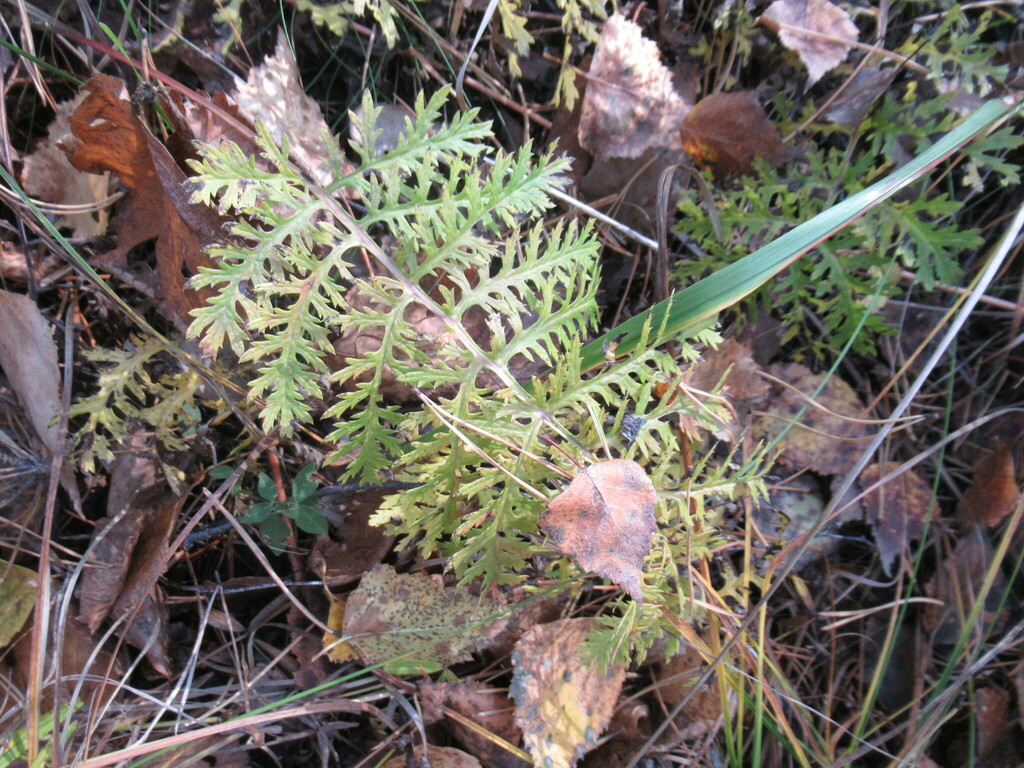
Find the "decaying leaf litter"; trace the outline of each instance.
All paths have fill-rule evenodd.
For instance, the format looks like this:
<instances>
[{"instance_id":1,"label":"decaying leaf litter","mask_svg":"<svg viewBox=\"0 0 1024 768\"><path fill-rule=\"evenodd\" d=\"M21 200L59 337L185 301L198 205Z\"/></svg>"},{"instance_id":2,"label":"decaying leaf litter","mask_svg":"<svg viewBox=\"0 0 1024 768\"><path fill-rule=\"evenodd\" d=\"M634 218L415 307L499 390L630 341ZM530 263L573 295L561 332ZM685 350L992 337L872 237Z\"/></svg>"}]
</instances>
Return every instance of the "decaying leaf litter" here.
<instances>
[{"instance_id":1,"label":"decaying leaf litter","mask_svg":"<svg viewBox=\"0 0 1024 768\"><path fill-rule=\"evenodd\" d=\"M1012 80L1013 26L996 12L952 10L916 19L910 3L873 13L825 0L778 0L755 10L709 4L689 17L632 8L553 33L549 18L501 4L461 92L433 120L418 124L414 93L445 85L443 56L461 56L474 6L434 17L383 4L354 20L299 2L289 27L258 5L220 21L182 6L173 33L115 48L79 16L35 19L8 40L15 52L70 27L58 44L106 60L100 73L59 62L83 83L74 87L19 55L3 60L7 114L4 245L0 359L5 375L2 429L0 762L51 756L62 764L109 765L171 748L174 762L481 765L786 764L1019 764L1021 736L1019 415L1014 406L1018 298L1011 266L897 427L863 471L848 477L941 336L940 319L959 286L927 293L904 281L919 265L905 261L879 297L854 297L849 306L884 305L897 334L876 340L877 353L822 356L770 302L720 316L724 342L706 334L649 363L648 403L630 395L612 344L599 371L558 367L570 336L514 354L517 335L544 334L550 319L519 296L506 314L468 299L501 282L502 238L534 208L472 231L458 215L456 190L416 225L424 232L438 220L458 235L412 247L387 231L388 216L418 194L395 158L437 135L469 99L496 123L486 138L511 149L554 141L573 157L570 191L620 224L601 226L603 282L595 300L602 332L668 294L676 262L702 258L701 247L672 222L674 196L698 189L712 233L755 250L757 225L723 231L721 194L784 174L796 199L831 147L864 176L879 155L856 155L858 132L897 95L909 119L903 142L871 144L892 164ZM380 219L353 236L345 279L333 290L359 323L321 312L306 359L315 373L290 406L310 423L268 421L269 386L247 395L272 335L314 291L326 241L287 235L268 252L268 278L238 273L226 301L214 274L220 260L308 208L310 231L325 231L383 200ZM1003 138L936 171L967 207L963 227L988 227L1014 210L1018 140ZM520 409L513 424L463 418L454 407L467 370L494 399L516 399L502 372L543 401L565 379L583 393L583 421L552 404L541 448L527 441L539 412ZM368 451L355 440L327 441L333 374L362 367L344 386L378 393L394 471L366 472ZM147 325L139 328L84 273L58 266L67 249L15 193L17 183ZM220 168L205 144L246 167L233 204L205 205L195 192ZM443 475L440 441L467 466L432 501L429 474ZM465 189L488 181L488 170L441 151ZM400 526L401 499L437 509L417 533ZM272 317L258 313L260 296L305 276ZM576 299L565 281L536 284L559 313ZM488 258L456 272L445 267L446 247L458 258L490 242ZM398 312L404 326L376 320L403 289L420 298ZM187 327L217 296L244 324L209 312L202 332ZM809 277L828 285L833 254L824 242ZM965 286L986 253L979 247L959 254ZM505 365L474 368L460 353L474 345ZM286 191L260 221L253 214L273 183ZM565 33L564 63L538 51ZM397 55L376 41L401 35L412 47ZM337 51L358 55L367 67L346 69ZM549 219L587 216L570 208L541 211ZM908 38L910 20L935 37ZM61 93L53 124L40 117ZM432 366L451 382L426 385ZM404 289L386 261L405 266ZM813 322L820 292L803 306ZM855 189L814 190L812 200ZM591 310L580 285L579 317ZM428 462L414 482L405 468ZM926 229L905 238L928 246Z\"/></svg>"}]
</instances>

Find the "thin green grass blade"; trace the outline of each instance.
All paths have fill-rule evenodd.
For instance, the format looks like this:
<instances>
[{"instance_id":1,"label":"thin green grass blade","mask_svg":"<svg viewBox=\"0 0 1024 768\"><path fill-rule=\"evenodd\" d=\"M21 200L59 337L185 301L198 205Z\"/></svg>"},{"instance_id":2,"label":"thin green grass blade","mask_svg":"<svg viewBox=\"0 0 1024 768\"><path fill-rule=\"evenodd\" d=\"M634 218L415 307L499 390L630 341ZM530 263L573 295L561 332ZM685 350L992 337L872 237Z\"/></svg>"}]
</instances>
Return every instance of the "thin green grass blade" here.
<instances>
[{"instance_id":1,"label":"thin green grass blade","mask_svg":"<svg viewBox=\"0 0 1024 768\"><path fill-rule=\"evenodd\" d=\"M783 235L771 243L682 290L644 312L628 320L585 346L581 352L583 371L603 363L605 345L615 341L615 355L620 356L637 351L645 334L644 327L649 323L648 346L658 345L708 320L755 290L811 249L926 173L976 136L1016 110L1022 94L1016 93L1001 99L990 100L920 155L884 179L841 202Z\"/></svg>"}]
</instances>

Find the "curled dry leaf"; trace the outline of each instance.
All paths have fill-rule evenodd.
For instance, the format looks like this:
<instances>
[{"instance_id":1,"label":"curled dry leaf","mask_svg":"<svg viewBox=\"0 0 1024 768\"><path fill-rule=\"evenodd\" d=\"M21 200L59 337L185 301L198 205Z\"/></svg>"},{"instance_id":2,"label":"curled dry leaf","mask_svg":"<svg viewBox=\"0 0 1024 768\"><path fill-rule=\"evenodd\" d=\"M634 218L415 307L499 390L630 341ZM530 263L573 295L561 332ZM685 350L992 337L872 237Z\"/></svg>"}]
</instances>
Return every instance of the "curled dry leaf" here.
<instances>
[{"instance_id":1,"label":"curled dry leaf","mask_svg":"<svg viewBox=\"0 0 1024 768\"><path fill-rule=\"evenodd\" d=\"M644 559L650 551L651 537L656 529L655 507L656 499L655 489L643 468L633 461L620 459L597 463L583 470L570 484L566 490L550 502L547 511L540 517L540 525L553 539L560 551L576 560L582 568L609 579L625 590L636 600L642 600L641 576Z\"/></svg>"},{"instance_id":2,"label":"curled dry leaf","mask_svg":"<svg viewBox=\"0 0 1024 768\"><path fill-rule=\"evenodd\" d=\"M58 423L61 408L60 375L52 327L36 305L28 296L0 290L0 364L36 434L51 456L55 453L65 435L61 434ZM81 500L75 480L73 464L69 461L62 467L60 479L76 510L81 510Z\"/></svg>"},{"instance_id":3,"label":"curled dry leaf","mask_svg":"<svg viewBox=\"0 0 1024 768\"><path fill-rule=\"evenodd\" d=\"M643 36L639 26L616 13L604 24L590 68L578 131L579 140L584 149L601 158L617 157L636 158L652 147L679 147L675 128L689 107L674 89L670 72L660 61L657 45Z\"/></svg>"},{"instance_id":4,"label":"curled dry leaf","mask_svg":"<svg viewBox=\"0 0 1024 768\"><path fill-rule=\"evenodd\" d=\"M873 529L875 542L885 573L890 575L895 558L910 549L911 541L921 537L931 507L932 495L930 488L915 472L907 470L871 492L864 497L865 521ZM889 462L885 464L873 464L865 468L858 480L862 488L868 488L884 476L898 470L900 462Z\"/></svg>"},{"instance_id":5,"label":"curled dry leaf","mask_svg":"<svg viewBox=\"0 0 1024 768\"><path fill-rule=\"evenodd\" d=\"M752 91L713 94L702 100L687 113L679 129L683 147L699 166L709 168L717 176L748 173L752 170L752 160L763 157L772 167L779 167L791 158L792 153L757 101L756 93Z\"/></svg>"},{"instance_id":6,"label":"curled dry leaf","mask_svg":"<svg viewBox=\"0 0 1024 768\"><path fill-rule=\"evenodd\" d=\"M86 96L70 117L71 135L63 138L60 144L74 168L91 173L114 172L130 193L119 207L115 225L119 246L101 258L102 266L111 270L158 300L162 313L182 328L188 325L190 310L200 305L202 297L193 291L186 291L184 271L195 275L201 266L211 266L203 246L221 236L220 221L209 209L191 204L183 188L185 177L167 151L133 113L127 89L121 80L97 73L83 86ZM154 238L156 266L153 272L128 266L126 254L137 245Z\"/></svg>"},{"instance_id":7,"label":"curled dry leaf","mask_svg":"<svg viewBox=\"0 0 1024 768\"><path fill-rule=\"evenodd\" d=\"M808 85L815 83L825 74L843 61L858 38L857 27L845 11L827 0L777 0L770 5L760 19L769 26L776 29L783 44L798 54L808 70Z\"/></svg>"},{"instance_id":8,"label":"curled dry leaf","mask_svg":"<svg viewBox=\"0 0 1024 768\"><path fill-rule=\"evenodd\" d=\"M136 432L119 454L112 469L106 517L96 529L93 546L78 591L80 608L78 617L93 633L107 616L130 617L125 639L136 647L148 647L147 656L157 671L166 675L170 674L166 632L167 613L157 581L166 567L168 541L184 497L175 497L161 479L158 463L145 437Z\"/></svg>"},{"instance_id":9,"label":"curled dry leaf","mask_svg":"<svg viewBox=\"0 0 1024 768\"><path fill-rule=\"evenodd\" d=\"M434 663L446 666L471 659L471 653L487 643L485 619L501 611L501 607L487 598L473 596L466 591L446 588L425 574L398 574L391 566L379 565L366 574L355 591L349 596L344 615L344 633L365 664L370 665L401 659Z\"/></svg>"},{"instance_id":10,"label":"curled dry leaf","mask_svg":"<svg viewBox=\"0 0 1024 768\"><path fill-rule=\"evenodd\" d=\"M0 290L0 364L37 435L52 455L64 437L60 434L56 421L60 411L60 375L52 328L35 303L25 295Z\"/></svg>"},{"instance_id":11,"label":"curled dry leaf","mask_svg":"<svg viewBox=\"0 0 1024 768\"><path fill-rule=\"evenodd\" d=\"M595 666L583 663L580 647L588 632L590 621L586 619L566 619L534 627L521 638L513 655L514 673L510 692L516 703L515 722L523 732L524 744L534 759L534 764L548 768L570 768L588 751L594 747L609 721L625 680L625 667L621 665L609 669L602 675Z\"/></svg>"}]
</instances>

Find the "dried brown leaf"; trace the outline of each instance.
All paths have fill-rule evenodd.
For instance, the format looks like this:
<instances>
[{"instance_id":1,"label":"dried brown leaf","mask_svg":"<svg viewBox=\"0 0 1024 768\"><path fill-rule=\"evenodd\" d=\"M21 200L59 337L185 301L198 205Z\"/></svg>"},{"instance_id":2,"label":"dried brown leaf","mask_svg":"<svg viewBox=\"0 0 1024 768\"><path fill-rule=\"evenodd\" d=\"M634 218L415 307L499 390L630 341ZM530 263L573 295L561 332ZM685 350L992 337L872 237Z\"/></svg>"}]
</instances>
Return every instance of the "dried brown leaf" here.
<instances>
[{"instance_id":1,"label":"dried brown leaf","mask_svg":"<svg viewBox=\"0 0 1024 768\"><path fill-rule=\"evenodd\" d=\"M131 193L119 205L115 226L118 238L118 247L102 257L100 263L157 299L162 312L180 327L186 327L190 320L189 312L202 303L202 296L186 289L186 272L190 275L211 264L202 247L223 235L219 225L220 219L208 209L191 203L183 188L185 177L166 150L134 114L125 84L121 80L97 73L83 86L86 96L70 118L71 135L62 139L61 145L73 167L92 173L114 171ZM128 266L126 255L133 247L155 238L155 269Z\"/></svg>"},{"instance_id":2,"label":"dried brown leaf","mask_svg":"<svg viewBox=\"0 0 1024 768\"><path fill-rule=\"evenodd\" d=\"M978 601L994 554L989 538L980 526L974 526L964 534L953 550L952 554L940 563L933 577L926 585L926 594L940 601L941 605L929 605L923 614L922 625L930 634L933 643L943 645L954 644L964 628L964 623ZM985 606L979 615L978 624L988 632L997 633L1005 621L1005 614L996 612L1005 589L1005 577L997 571Z\"/></svg>"},{"instance_id":3,"label":"dried brown leaf","mask_svg":"<svg viewBox=\"0 0 1024 768\"><path fill-rule=\"evenodd\" d=\"M683 650L663 665L655 680L658 693L668 709L673 710L679 703L688 698L676 721L677 732L682 740L704 738L720 726L722 713L721 698L713 682L694 692L694 685L705 669L704 659L693 646L687 645Z\"/></svg>"},{"instance_id":4,"label":"dried brown leaf","mask_svg":"<svg viewBox=\"0 0 1024 768\"><path fill-rule=\"evenodd\" d=\"M779 37L784 45L798 54L808 70L808 86L814 83L844 60L852 47L849 43L856 42L860 33L847 12L827 0L777 0L770 5L761 18L778 31Z\"/></svg>"},{"instance_id":5,"label":"dried brown leaf","mask_svg":"<svg viewBox=\"0 0 1024 768\"><path fill-rule=\"evenodd\" d=\"M763 157L772 167L779 167L791 158L792 153L757 101L756 93L750 90L730 93L718 93L701 100L685 117L680 128L683 148L699 166L709 168L717 176L748 173L752 170L752 160Z\"/></svg>"},{"instance_id":6,"label":"dried brown leaf","mask_svg":"<svg viewBox=\"0 0 1024 768\"><path fill-rule=\"evenodd\" d=\"M583 754L593 748L609 722L625 678L625 667L621 665L609 669L602 675L595 666L583 663L580 648L591 625L588 619L565 619L535 627L526 633L516 646L513 661L515 667L510 692L516 703L515 720L522 732L526 748L532 754L535 764L553 768L571 768Z\"/></svg>"},{"instance_id":7,"label":"dried brown leaf","mask_svg":"<svg viewBox=\"0 0 1024 768\"><path fill-rule=\"evenodd\" d=\"M809 469L824 475L841 474L856 460L870 438L869 426L849 420L865 418L864 409L851 387L836 376L830 377L811 405L808 401L825 377L814 373L799 363L771 366L769 373L788 384L770 403L763 414L754 421L753 429L756 439L774 440L806 404L806 411L781 441L782 460L793 469Z\"/></svg>"},{"instance_id":8,"label":"dried brown leaf","mask_svg":"<svg viewBox=\"0 0 1024 768\"><path fill-rule=\"evenodd\" d=\"M60 651L60 700L65 704L74 696L85 703L87 709L99 710L116 694L122 683L122 669L118 659L98 645L97 639L74 616L50 612L51 627L44 629L48 637ZM13 662L13 683L17 690L27 691L30 672L36 663L32 650L32 630L21 633L11 646L9 659ZM42 712L52 711L54 704L54 681L52 675L48 675L38 704ZM52 660L47 659L47 669L52 671Z\"/></svg>"},{"instance_id":9,"label":"dried brown leaf","mask_svg":"<svg viewBox=\"0 0 1024 768\"><path fill-rule=\"evenodd\" d=\"M148 647L147 656L157 671L167 676L170 672L166 633L167 615L157 581L166 568L168 542L184 497L175 497L163 481L159 464L145 435L138 433L131 436L112 467L106 519L102 520L94 535L95 541L78 590L80 618L93 633L107 616L128 617L125 639L135 647Z\"/></svg>"},{"instance_id":10,"label":"dried brown leaf","mask_svg":"<svg viewBox=\"0 0 1024 768\"><path fill-rule=\"evenodd\" d=\"M915 472L907 470L864 497L865 521L873 529L875 542L885 573L891 575L896 556L909 551L912 540L919 539L923 533L932 503L931 489ZM889 462L884 465L876 464L869 465L860 475L859 482L862 488L869 488L882 477L900 468L899 462Z\"/></svg>"},{"instance_id":11,"label":"dried brown leaf","mask_svg":"<svg viewBox=\"0 0 1024 768\"><path fill-rule=\"evenodd\" d=\"M359 493L343 504L344 518L337 530L336 540L330 536L317 536L310 557L309 568L328 585L336 586L356 581L367 571L382 560L393 544L395 537L386 535L381 528L370 524L370 518L375 512L383 496L382 492Z\"/></svg>"},{"instance_id":12,"label":"dried brown leaf","mask_svg":"<svg viewBox=\"0 0 1024 768\"><path fill-rule=\"evenodd\" d=\"M619 459L601 462L586 468L571 482L567 489L549 503L548 510L540 517L540 525L563 553L573 558L584 569L610 579L637 600L642 600L641 576L644 559L650 551L651 537L656 529L655 509L656 497L653 485L642 467L632 461Z\"/></svg>"},{"instance_id":13,"label":"dried brown leaf","mask_svg":"<svg viewBox=\"0 0 1024 768\"><path fill-rule=\"evenodd\" d=\"M609 18L602 30L588 76L578 132L580 144L597 158L615 157L635 158L654 147L678 148L677 126L688 108L673 86L671 74L661 62L657 44L643 37L640 27L617 14Z\"/></svg>"},{"instance_id":14,"label":"dried brown leaf","mask_svg":"<svg viewBox=\"0 0 1024 768\"><path fill-rule=\"evenodd\" d=\"M865 67L853 77L852 82L845 84L842 90L823 114L824 118L836 123L856 127L863 121L874 102L883 95L893 80L898 70L894 67L883 69L876 67Z\"/></svg>"},{"instance_id":15,"label":"dried brown leaf","mask_svg":"<svg viewBox=\"0 0 1024 768\"><path fill-rule=\"evenodd\" d=\"M758 400L768 396L770 389L769 384L760 376L761 368L753 359L751 351L748 346L730 338L724 341L715 349L706 353L702 359L690 366L688 384L699 390L710 392L724 379L722 393L741 400Z\"/></svg>"},{"instance_id":16,"label":"dried brown leaf","mask_svg":"<svg viewBox=\"0 0 1024 768\"><path fill-rule=\"evenodd\" d=\"M425 758L430 768L481 768L480 762L474 757L461 750L450 747L440 747L427 744ZM389 759L379 768L407 768L409 763L405 754L399 754ZM415 752L420 753L419 748Z\"/></svg>"},{"instance_id":17,"label":"dried brown leaf","mask_svg":"<svg viewBox=\"0 0 1024 768\"><path fill-rule=\"evenodd\" d=\"M1016 482L1015 463L1011 447L999 440L995 440L994 451L978 460L974 467L971 485L958 504L957 511L961 520L968 524L980 523L990 527L996 526L1013 511L1020 497L1020 489Z\"/></svg>"},{"instance_id":18,"label":"dried brown leaf","mask_svg":"<svg viewBox=\"0 0 1024 768\"><path fill-rule=\"evenodd\" d=\"M425 722L430 723L444 721L454 737L465 749L476 756L488 768L527 768L528 764L495 740L472 728L456 717L446 717L446 708L477 725L486 732L514 746L519 744L522 735L514 721L513 704L506 691L496 689L481 681L470 680L458 683L421 682L419 686Z\"/></svg>"},{"instance_id":19,"label":"dried brown leaf","mask_svg":"<svg viewBox=\"0 0 1024 768\"><path fill-rule=\"evenodd\" d=\"M58 417L61 411L60 376L52 327L29 297L0 290L0 363L17 398L36 434L51 456L65 437L60 431ZM62 469L60 481L76 509L80 509L81 503L72 465L69 461Z\"/></svg>"},{"instance_id":20,"label":"dried brown leaf","mask_svg":"<svg viewBox=\"0 0 1024 768\"><path fill-rule=\"evenodd\" d=\"M51 454L55 451L63 437L56 422L61 406L60 391L60 375L52 327L32 300L28 296L0 290L0 364L38 436Z\"/></svg>"},{"instance_id":21,"label":"dried brown leaf","mask_svg":"<svg viewBox=\"0 0 1024 768\"><path fill-rule=\"evenodd\" d=\"M107 197L109 188L109 173L96 174L84 172L71 165L66 155L58 146L58 140L70 132L68 117L81 100L81 96L73 100L58 104L56 114L48 129L48 134L25 159L22 175L23 187L27 193L37 199L51 203L70 206L94 204ZM93 238L106 232L109 214L105 208L89 213L68 213L59 215L56 222L58 227L67 227L76 237Z\"/></svg>"}]
</instances>

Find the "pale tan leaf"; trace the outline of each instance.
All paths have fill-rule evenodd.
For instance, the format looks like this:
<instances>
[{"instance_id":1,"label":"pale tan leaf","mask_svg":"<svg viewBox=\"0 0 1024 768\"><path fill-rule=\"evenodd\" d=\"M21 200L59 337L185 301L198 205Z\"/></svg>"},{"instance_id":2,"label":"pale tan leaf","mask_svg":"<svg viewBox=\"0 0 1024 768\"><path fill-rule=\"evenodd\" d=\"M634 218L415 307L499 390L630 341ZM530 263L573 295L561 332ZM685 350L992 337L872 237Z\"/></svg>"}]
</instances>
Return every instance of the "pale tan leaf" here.
<instances>
[{"instance_id":1,"label":"pale tan leaf","mask_svg":"<svg viewBox=\"0 0 1024 768\"><path fill-rule=\"evenodd\" d=\"M858 40L858 29L846 12L828 0L777 0L770 5L761 18L773 23L783 44L798 54L808 70L808 85L815 83L825 74L843 61L851 49L850 43Z\"/></svg>"},{"instance_id":2,"label":"pale tan leaf","mask_svg":"<svg viewBox=\"0 0 1024 768\"><path fill-rule=\"evenodd\" d=\"M39 142L32 153L26 157L22 173L23 187L27 193L36 199L51 203L69 206L82 206L94 204L107 197L110 184L110 173L93 174L81 171L71 165L66 155L58 146L57 141L71 132L68 118L85 95L84 90L77 98L57 105L57 112L48 129L48 136ZM56 222L58 227L67 227L76 237L93 238L106 232L109 212L104 208L91 213L68 213L59 215Z\"/></svg>"},{"instance_id":3,"label":"pale tan leaf","mask_svg":"<svg viewBox=\"0 0 1024 768\"><path fill-rule=\"evenodd\" d=\"M284 32L280 30L275 52L260 65L251 69L245 83L239 82L232 96L241 114L251 121L260 120L278 145L286 136L289 142L291 155L305 172L319 185L326 187L334 177L323 160L331 154L326 143L331 134L318 104L303 91L296 62Z\"/></svg>"},{"instance_id":4,"label":"pale tan leaf","mask_svg":"<svg viewBox=\"0 0 1024 768\"><path fill-rule=\"evenodd\" d=\"M580 144L595 156L603 158L615 157L636 158L652 147L678 148L677 126L689 107L675 91L670 73L660 61L657 45L644 37L636 24L616 13L605 23L591 64L578 132Z\"/></svg>"}]
</instances>

